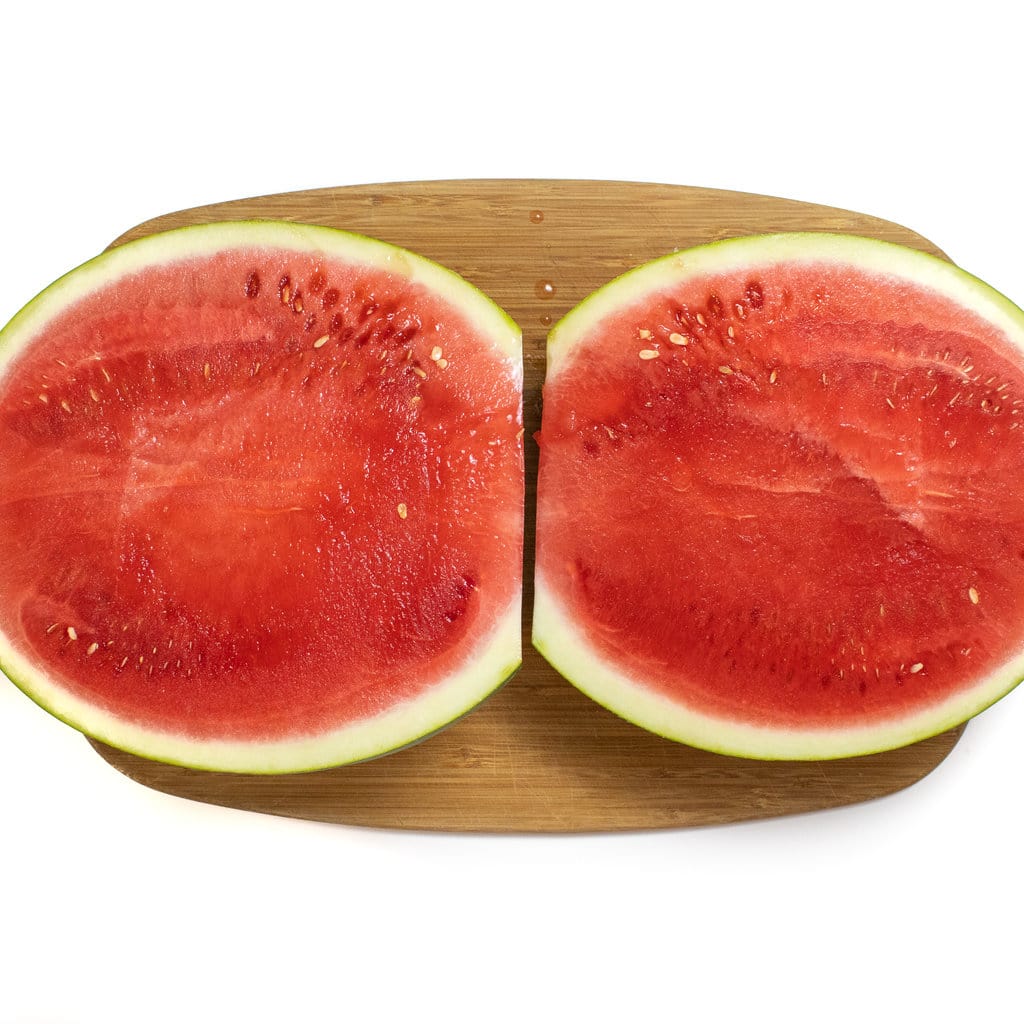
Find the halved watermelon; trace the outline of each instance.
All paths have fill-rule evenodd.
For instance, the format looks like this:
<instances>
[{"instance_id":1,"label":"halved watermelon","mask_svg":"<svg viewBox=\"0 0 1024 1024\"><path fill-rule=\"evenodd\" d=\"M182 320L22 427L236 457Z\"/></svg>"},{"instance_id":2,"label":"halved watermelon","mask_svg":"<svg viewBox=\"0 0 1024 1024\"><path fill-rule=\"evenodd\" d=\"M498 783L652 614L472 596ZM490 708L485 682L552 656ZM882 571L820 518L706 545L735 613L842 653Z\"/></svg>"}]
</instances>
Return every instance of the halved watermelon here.
<instances>
[{"instance_id":1,"label":"halved watermelon","mask_svg":"<svg viewBox=\"0 0 1024 1024\"><path fill-rule=\"evenodd\" d=\"M816 759L862 754L904 745L965 721L1012 689L1024 669L1024 313L986 285L942 260L901 247L856 237L797 234L736 239L673 254L626 274L588 298L551 330L541 435L534 643L552 664L586 693L620 715L666 737L715 751L766 759Z\"/></svg>"},{"instance_id":2,"label":"halved watermelon","mask_svg":"<svg viewBox=\"0 0 1024 1024\"><path fill-rule=\"evenodd\" d=\"M501 310L457 275L404 250L345 232L281 222L237 222L194 227L152 236L114 249L60 279L21 311L0 335L0 663L8 676L46 709L95 738L154 759L211 769L260 773L306 770L369 758L413 742L473 708L519 665L523 489L520 332Z\"/></svg>"}]
</instances>

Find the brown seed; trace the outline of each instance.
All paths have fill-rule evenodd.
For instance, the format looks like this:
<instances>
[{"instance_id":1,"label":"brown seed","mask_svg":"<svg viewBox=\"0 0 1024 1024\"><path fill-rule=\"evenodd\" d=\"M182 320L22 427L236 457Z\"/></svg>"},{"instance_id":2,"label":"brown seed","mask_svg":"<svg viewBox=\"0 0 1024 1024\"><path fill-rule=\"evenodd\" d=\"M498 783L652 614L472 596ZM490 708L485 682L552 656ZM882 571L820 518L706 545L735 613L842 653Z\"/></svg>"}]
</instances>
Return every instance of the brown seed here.
<instances>
[{"instance_id":1,"label":"brown seed","mask_svg":"<svg viewBox=\"0 0 1024 1024\"><path fill-rule=\"evenodd\" d=\"M649 349L644 349L639 351L638 355L641 360L652 360L659 357L659 353L657 350Z\"/></svg>"},{"instance_id":2,"label":"brown seed","mask_svg":"<svg viewBox=\"0 0 1024 1024\"><path fill-rule=\"evenodd\" d=\"M323 335L316 340L313 344L313 349L318 349L324 346L329 340L329 335Z\"/></svg>"}]
</instances>

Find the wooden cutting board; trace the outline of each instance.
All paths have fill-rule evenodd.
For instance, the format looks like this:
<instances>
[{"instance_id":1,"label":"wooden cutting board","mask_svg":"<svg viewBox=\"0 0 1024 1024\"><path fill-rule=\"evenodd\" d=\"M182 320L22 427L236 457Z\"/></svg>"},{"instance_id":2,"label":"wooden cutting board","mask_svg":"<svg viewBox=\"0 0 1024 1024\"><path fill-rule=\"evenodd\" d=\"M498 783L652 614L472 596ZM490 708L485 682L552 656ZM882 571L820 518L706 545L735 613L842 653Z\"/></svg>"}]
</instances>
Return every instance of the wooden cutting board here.
<instances>
[{"instance_id":1,"label":"wooden cutting board","mask_svg":"<svg viewBox=\"0 0 1024 1024\"><path fill-rule=\"evenodd\" d=\"M565 832L645 829L726 823L849 804L896 792L919 780L943 760L959 738L962 728L900 750L856 759L817 763L757 762L710 754L664 740L626 723L584 697L556 674L530 646L537 449L530 436L539 428L546 328L589 293L636 264L683 247L743 234L787 230L851 232L910 245L941 255L934 245L904 227L865 215L787 200L699 188L616 182L517 180L424 182L332 188L221 203L162 216L128 231L118 243L159 230L214 220L275 217L354 230L415 250L459 272L506 309L524 332L527 491L524 660L520 673L489 701L456 725L413 748L368 763L298 776L266 777L206 773L155 763L94 743L100 754L124 774L154 789L201 801L280 815L359 825L472 832Z\"/></svg>"}]
</instances>

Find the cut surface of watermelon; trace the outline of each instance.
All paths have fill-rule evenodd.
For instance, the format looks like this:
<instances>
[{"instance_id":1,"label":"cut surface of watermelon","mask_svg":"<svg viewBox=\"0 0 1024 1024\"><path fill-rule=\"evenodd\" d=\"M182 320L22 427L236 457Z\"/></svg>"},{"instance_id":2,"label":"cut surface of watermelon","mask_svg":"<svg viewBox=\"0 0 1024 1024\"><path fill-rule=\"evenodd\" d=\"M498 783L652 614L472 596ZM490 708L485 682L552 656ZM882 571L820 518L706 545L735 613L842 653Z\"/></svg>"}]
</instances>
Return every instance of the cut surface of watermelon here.
<instances>
[{"instance_id":1,"label":"cut surface of watermelon","mask_svg":"<svg viewBox=\"0 0 1024 1024\"><path fill-rule=\"evenodd\" d=\"M412 743L474 707L519 665L523 486L520 333L504 312L455 274L404 250L345 232L281 222L236 222L181 229L117 247L59 280L20 312L0 335L0 660L5 672L37 702L89 735L155 759L232 772L299 771L360 760Z\"/></svg>"},{"instance_id":2,"label":"cut surface of watermelon","mask_svg":"<svg viewBox=\"0 0 1024 1024\"><path fill-rule=\"evenodd\" d=\"M768 759L811 759L857 755L900 746L964 722L1010 690L1024 674L1024 313L986 285L942 260L894 245L846 236L796 234L735 239L673 254L624 275L577 306L550 333L541 435L534 643L555 667L593 698L631 721L672 739L721 752Z\"/></svg>"}]
</instances>

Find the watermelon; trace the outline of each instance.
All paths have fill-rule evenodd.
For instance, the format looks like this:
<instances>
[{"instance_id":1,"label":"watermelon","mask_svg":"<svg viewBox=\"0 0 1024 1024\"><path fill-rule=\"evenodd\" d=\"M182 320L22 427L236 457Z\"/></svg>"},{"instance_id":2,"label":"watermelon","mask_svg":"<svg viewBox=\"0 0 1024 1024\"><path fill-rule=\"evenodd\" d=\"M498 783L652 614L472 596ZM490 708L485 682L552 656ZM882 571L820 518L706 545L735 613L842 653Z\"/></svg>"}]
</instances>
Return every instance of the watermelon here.
<instances>
[{"instance_id":1,"label":"watermelon","mask_svg":"<svg viewBox=\"0 0 1024 1024\"><path fill-rule=\"evenodd\" d=\"M209 224L154 235L109 251L60 279L24 308L0 334L0 666L37 703L93 738L156 760L221 771L268 773L302 771L362 760L411 744L467 712L513 674L520 662L523 497L521 332L499 308L457 275L405 250L333 229L270 221Z\"/></svg>"},{"instance_id":2,"label":"watermelon","mask_svg":"<svg viewBox=\"0 0 1024 1024\"><path fill-rule=\"evenodd\" d=\"M675 741L750 758L807 760L859 755L902 746L962 723L1013 689L1024 669L1024 313L985 284L943 260L910 249L862 238L821 234L784 234L727 240L666 256L618 277L572 311L550 331L540 444L534 644L577 687L622 717Z\"/></svg>"}]
</instances>

